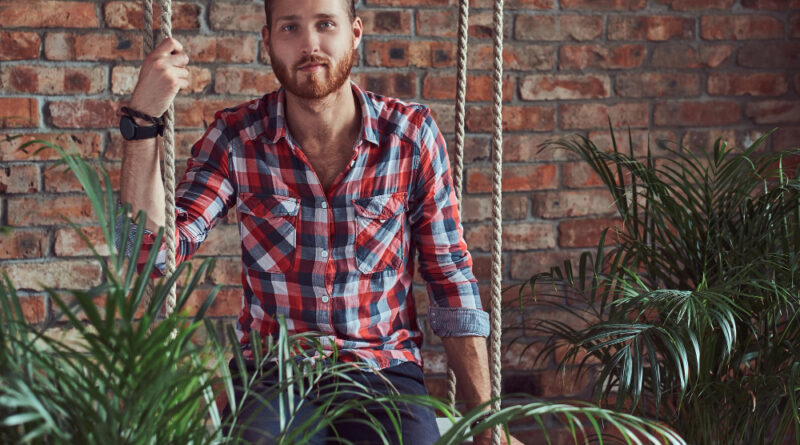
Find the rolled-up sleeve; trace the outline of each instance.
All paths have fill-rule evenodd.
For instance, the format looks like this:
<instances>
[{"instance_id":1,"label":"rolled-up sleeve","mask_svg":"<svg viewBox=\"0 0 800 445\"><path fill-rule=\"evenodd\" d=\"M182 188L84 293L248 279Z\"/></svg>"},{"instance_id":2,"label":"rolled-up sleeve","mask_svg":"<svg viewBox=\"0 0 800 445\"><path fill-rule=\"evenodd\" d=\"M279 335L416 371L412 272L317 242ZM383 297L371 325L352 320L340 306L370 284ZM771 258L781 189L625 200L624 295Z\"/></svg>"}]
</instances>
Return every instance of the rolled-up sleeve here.
<instances>
[{"instance_id":1,"label":"rolled-up sleeve","mask_svg":"<svg viewBox=\"0 0 800 445\"><path fill-rule=\"evenodd\" d=\"M175 237L176 249L176 265L190 258L199 248L209 232L226 214L235 199L234 187L229 178L228 152L229 148L229 129L218 111L214 124L210 126L200 140L194 143L184 176L176 188L176 233ZM142 247L136 260L140 273L154 245L156 235L146 228L143 236ZM116 244L121 247L121 243L126 244L126 253L129 254L138 229L137 225L132 225L128 234L116 233ZM166 261L166 245L161 243L152 276L158 277L164 274ZM117 212L123 217L122 212Z\"/></svg>"},{"instance_id":2,"label":"rolled-up sleeve","mask_svg":"<svg viewBox=\"0 0 800 445\"><path fill-rule=\"evenodd\" d=\"M430 324L434 333L442 337L469 336L489 336L489 316L482 308L477 283L472 271L472 260L464 240L455 193L452 184L445 142L428 110L418 133L418 174L415 180L413 198L410 202L410 221L414 243L419 251L418 260L420 274L426 282L430 303L428 314Z\"/></svg>"}]
</instances>

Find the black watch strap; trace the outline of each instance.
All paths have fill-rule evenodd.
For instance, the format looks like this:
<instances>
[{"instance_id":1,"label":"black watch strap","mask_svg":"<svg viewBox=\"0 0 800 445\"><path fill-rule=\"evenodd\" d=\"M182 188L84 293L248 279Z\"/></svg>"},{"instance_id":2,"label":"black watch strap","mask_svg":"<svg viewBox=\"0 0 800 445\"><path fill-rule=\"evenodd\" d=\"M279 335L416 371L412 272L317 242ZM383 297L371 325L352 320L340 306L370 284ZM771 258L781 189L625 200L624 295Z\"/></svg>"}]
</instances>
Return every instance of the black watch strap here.
<instances>
[{"instance_id":1,"label":"black watch strap","mask_svg":"<svg viewBox=\"0 0 800 445\"><path fill-rule=\"evenodd\" d=\"M164 125L163 116L159 117L154 117L146 114L134 109L124 106L120 108L120 112L129 116L134 117L145 120L157 125Z\"/></svg>"},{"instance_id":2,"label":"black watch strap","mask_svg":"<svg viewBox=\"0 0 800 445\"><path fill-rule=\"evenodd\" d=\"M159 135L163 135L163 125L141 126L137 125L134 119L128 115L122 115L120 119L120 123L119 125L120 131L124 139L129 140L138 140L154 138Z\"/></svg>"}]
</instances>

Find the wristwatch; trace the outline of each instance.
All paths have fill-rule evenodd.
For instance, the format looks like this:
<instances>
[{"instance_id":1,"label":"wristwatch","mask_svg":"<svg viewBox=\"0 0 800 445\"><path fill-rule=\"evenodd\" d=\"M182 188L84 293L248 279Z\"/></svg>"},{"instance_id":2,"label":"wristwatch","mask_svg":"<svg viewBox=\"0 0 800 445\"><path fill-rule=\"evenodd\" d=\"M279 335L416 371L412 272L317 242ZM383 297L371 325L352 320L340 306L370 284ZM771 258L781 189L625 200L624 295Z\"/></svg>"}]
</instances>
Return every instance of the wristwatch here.
<instances>
[{"instance_id":1,"label":"wristwatch","mask_svg":"<svg viewBox=\"0 0 800 445\"><path fill-rule=\"evenodd\" d=\"M126 140L137 140L153 138L157 136L163 135L163 121L159 118L155 118L127 107L122 107L120 111L123 113L120 118L119 128L122 136ZM136 117L153 122L153 126L139 126L133 118Z\"/></svg>"}]
</instances>

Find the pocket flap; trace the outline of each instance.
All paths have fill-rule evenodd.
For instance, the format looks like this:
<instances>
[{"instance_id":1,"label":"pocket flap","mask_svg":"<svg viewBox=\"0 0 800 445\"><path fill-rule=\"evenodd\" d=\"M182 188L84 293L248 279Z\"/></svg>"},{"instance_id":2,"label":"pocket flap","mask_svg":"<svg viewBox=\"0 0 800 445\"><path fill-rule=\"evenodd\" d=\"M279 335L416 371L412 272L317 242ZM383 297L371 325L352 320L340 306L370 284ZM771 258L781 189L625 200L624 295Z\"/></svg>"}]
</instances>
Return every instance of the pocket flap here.
<instances>
[{"instance_id":1,"label":"pocket flap","mask_svg":"<svg viewBox=\"0 0 800 445\"><path fill-rule=\"evenodd\" d=\"M240 212L251 214L257 217L264 218L272 216L294 216L298 214L299 207L297 199L289 196L248 193L241 193L238 195L237 208Z\"/></svg>"},{"instance_id":2,"label":"pocket flap","mask_svg":"<svg viewBox=\"0 0 800 445\"><path fill-rule=\"evenodd\" d=\"M406 199L407 193L403 192L363 198L353 199L353 204L355 209L358 214L364 217L376 219L388 219L400 213L406 209Z\"/></svg>"}]
</instances>

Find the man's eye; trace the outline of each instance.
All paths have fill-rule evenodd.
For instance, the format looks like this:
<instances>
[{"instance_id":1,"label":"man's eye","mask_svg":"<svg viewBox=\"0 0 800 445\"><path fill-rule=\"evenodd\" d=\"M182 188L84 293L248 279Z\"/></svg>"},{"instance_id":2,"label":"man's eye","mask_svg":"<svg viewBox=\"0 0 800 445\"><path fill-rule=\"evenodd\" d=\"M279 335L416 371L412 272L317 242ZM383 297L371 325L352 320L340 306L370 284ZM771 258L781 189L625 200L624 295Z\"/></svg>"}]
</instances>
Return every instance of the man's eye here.
<instances>
[{"instance_id":1,"label":"man's eye","mask_svg":"<svg viewBox=\"0 0 800 445\"><path fill-rule=\"evenodd\" d=\"M296 28L296 26L294 25L284 25L281 29L284 31L294 31Z\"/></svg>"},{"instance_id":2,"label":"man's eye","mask_svg":"<svg viewBox=\"0 0 800 445\"><path fill-rule=\"evenodd\" d=\"M319 26L324 29L329 29L334 27L334 23L330 21L324 21L326 22L321 22Z\"/></svg>"}]
</instances>

